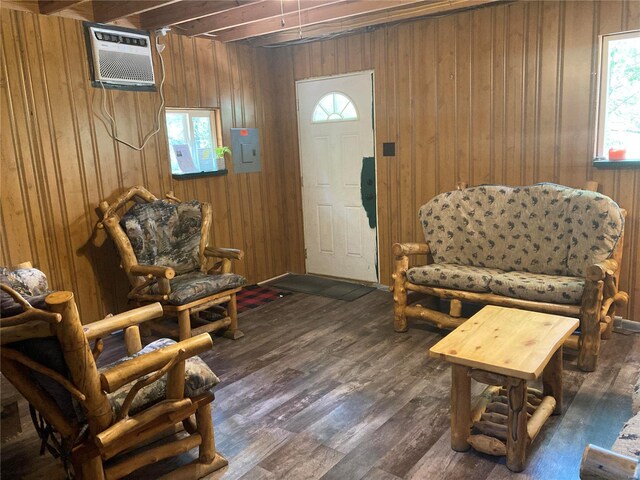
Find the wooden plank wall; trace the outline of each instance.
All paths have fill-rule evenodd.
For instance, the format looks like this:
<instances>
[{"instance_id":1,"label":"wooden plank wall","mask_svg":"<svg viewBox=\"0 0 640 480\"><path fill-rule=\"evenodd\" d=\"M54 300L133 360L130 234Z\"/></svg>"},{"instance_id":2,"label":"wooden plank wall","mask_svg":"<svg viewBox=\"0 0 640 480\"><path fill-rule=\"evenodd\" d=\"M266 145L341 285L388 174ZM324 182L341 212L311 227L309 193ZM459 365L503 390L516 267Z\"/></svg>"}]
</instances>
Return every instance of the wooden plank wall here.
<instances>
[{"instance_id":1,"label":"wooden plank wall","mask_svg":"<svg viewBox=\"0 0 640 480\"><path fill-rule=\"evenodd\" d=\"M599 34L640 28L640 1L517 2L381 28L371 32L279 49L274 63L288 90L279 95L284 99L294 96L294 80L371 69L375 70L376 149L381 152L383 142L397 142L396 157L377 156L379 228L381 283L389 283L392 264L390 248L395 241L418 241L423 239L417 219L417 208L437 193L453 189L459 179L474 184L496 183L518 185L547 181L580 187L588 180L598 180L601 192L609 195L628 211L621 285L633 298L627 316L640 320L640 170L597 171L592 167L598 38ZM292 141L282 145L293 169L297 168L297 143ZM288 119L295 115L295 105L287 100L280 105L279 118Z\"/></svg>"},{"instance_id":2,"label":"wooden plank wall","mask_svg":"<svg viewBox=\"0 0 640 480\"><path fill-rule=\"evenodd\" d=\"M158 196L172 189L179 198L207 201L213 204L212 244L245 249L246 256L237 269L253 283L289 271L302 271L304 266L299 208L285 192L298 186L290 182L277 144L268 133L275 130L270 79L266 73L269 59L258 50L199 39L168 35L164 56L166 63L166 105L180 107L221 107L224 141L229 144L229 128L245 126L261 128L263 172L186 180L172 180L164 128L141 153L119 145L109 138L101 112L101 90L90 87L82 27L79 21L0 9L2 18L1 133L2 201L0 211L0 265L12 265L29 259L48 274L53 288L73 290L78 298L83 321L91 321L123 309L128 287L125 275L119 270L116 252L102 231L96 231L96 206L102 198L111 200L131 185L145 185ZM108 91L107 107L116 117L119 135L136 143L154 126L157 94Z\"/></svg>"}]
</instances>

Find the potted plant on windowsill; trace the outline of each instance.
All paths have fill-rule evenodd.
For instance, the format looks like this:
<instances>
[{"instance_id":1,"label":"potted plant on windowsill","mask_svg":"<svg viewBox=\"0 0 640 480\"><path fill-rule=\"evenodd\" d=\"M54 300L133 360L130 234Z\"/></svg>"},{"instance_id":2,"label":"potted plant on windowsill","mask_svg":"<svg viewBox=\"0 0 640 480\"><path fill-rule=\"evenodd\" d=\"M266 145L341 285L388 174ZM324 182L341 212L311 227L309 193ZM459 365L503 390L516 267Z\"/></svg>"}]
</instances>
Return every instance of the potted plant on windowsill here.
<instances>
[{"instance_id":1,"label":"potted plant on windowsill","mask_svg":"<svg viewBox=\"0 0 640 480\"><path fill-rule=\"evenodd\" d=\"M225 162L225 154L227 153L231 154L232 153L231 149L227 146L219 146L214 149L216 157L216 170L220 171L221 170L225 170L226 167Z\"/></svg>"}]
</instances>

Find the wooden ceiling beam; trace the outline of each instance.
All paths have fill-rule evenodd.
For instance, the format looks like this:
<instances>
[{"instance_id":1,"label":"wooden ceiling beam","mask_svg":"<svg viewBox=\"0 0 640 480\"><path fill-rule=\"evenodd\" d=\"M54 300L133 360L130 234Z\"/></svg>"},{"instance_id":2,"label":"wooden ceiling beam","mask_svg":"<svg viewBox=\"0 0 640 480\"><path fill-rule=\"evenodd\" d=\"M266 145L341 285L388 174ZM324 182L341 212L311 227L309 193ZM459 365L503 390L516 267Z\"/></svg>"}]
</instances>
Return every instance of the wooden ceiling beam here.
<instances>
[{"instance_id":1,"label":"wooden ceiling beam","mask_svg":"<svg viewBox=\"0 0 640 480\"><path fill-rule=\"evenodd\" d=\"M41 0L38 2L39 8L39 13L44 15L48 15L56 13L69 8L77 4L84 2L85 0Z\"/></svg>"},{"instance_id":2,"label":"wooden ceiling beam","mask_svg":"<svg viewBox=\"0 0 640 480\"><path fill-rule=\"evenodd\" d=\"M174 4L179 2L179 0L144 0L130 1L108 0L96 0L92 1L94 22L105 23L112 22L119 19L149 11L170 4ZM182 8L185 8L183 3Z\"/></svg>"},{"instance_id":3,"label":"wooden ceiling beam","mask_svg":"<svg viewBox=\"0 0 640 480\"><path fill-rule=\"evenodd\" d=\"M303 39L315 38L335 33L339 33L360 28L416 18L442 14L454 11L474 8L493 3L504 3L512 0L440 0L429 4L397 9L390 11L380 12L376 14L346 19L337 22L333 22L329 25L325 24L319 24L307 26L302 29ZM298 29L291 29L285 32L285 31L250 39L249 44L255 47L283 44L286 46L286 42L290 42L300 40L300 33Z\"/></svg>"},{"instance_id":4,"label":"wooden ceiling beam","mask_svg":"<svg viewBox=\"0 0 640 480\"><path fill-rule=\"evenodd\" d=\"M258 2L260 0L248 0L236 1L232 0L224 1L213 1L209 0L199 1L193 1L191 0L186 3L159 8L144 13L140 15L140 23L142 28L147 29L153 29L191 21L214 14L236 8L240 5L247 5Z\"/></svg>"},{"instance_id":5,"label":"wooden ceiling beam","mask_svg":"<svg viewBox=\"0 0 640 480\"><path fill-rule=\"evenodd\" d=\"M224 42L234 41L277 32L294 28L299 29L299 19L302 26L316 24L324 22L334 22L346 18L404 7L414 4L430 4L435 2L423 0L353 0L324 6L304 11L300 15L296 12L254 23L219 31L215 33L217 39ZM285 28L281 25L284 18Z\"/></svg>"},{"instance_id":6,"label":"wooden ceiling beam","mask_svg":"<svg viewBox=\"0 0 640 480\"><path fill-rule=\"evenodd\" d=\"M289 0L283 2L271 0L262 0L253 4L235 8L211 16L198 19L191 22L181 24L180 28L186 35L198 35L232 27L236 27L250 23L275 18L278 23L282 25L281 21L284 16L295 13L297 17L298 7L303 11L308 9L321 7L326 5L345 2L345 0L299 0L301 2Z\"/></svg>"}]
</instances>

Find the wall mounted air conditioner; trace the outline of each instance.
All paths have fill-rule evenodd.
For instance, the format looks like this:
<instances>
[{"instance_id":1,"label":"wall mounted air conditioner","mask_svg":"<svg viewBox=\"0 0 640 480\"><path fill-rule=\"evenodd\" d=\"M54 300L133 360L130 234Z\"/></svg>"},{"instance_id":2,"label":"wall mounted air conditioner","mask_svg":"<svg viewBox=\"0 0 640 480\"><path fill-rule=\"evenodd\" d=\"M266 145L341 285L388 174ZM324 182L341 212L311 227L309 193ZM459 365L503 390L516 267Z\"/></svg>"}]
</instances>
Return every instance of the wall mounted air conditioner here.
<instances>
[{"instance_id":1,"label":"wall mounted air conditioner","mask_svg":"<svg viewBox=\"0 0 640 480\"><path fill-rule=\"evenodd\" d=\"M85 35L93 86L129 90L137 90L156 91L152 57L152 42L149 32L145 31L92 23L84 21Z\"/></svg>"}]
</instances>

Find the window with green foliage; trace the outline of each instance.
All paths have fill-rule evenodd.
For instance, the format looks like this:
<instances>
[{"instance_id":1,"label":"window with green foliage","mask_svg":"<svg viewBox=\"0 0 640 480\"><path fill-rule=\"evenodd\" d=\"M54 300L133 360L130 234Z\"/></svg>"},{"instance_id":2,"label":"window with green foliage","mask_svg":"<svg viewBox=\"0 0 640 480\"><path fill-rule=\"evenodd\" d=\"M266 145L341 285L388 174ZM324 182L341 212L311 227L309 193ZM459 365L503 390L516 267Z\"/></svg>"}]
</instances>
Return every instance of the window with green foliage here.
<instances>
[{"instance_id":1,"label":"window with green foliage","mask_svg":"<svg viewBox=\"0 0 640 480\"><path fill-rule=\"evenodd\" d=\"M192 174L214 172L220 170L221 164L216 157L215 148L221 145L220 141L219 112L214 109L186 109L166 108L166 123L172 174L177 175Z\"/></svg>"},{"instance_id":2,"label":"window with green foliage","mask_svg":"<svg viewBox=\"0 0 640 480\"><path fill-rule=\"evenodd\" d=\"M640 31L627 32L607 35L602 36L599 105L596 154L599 158L614 160L640 160Z\"/></svg>"}]
</instances>

